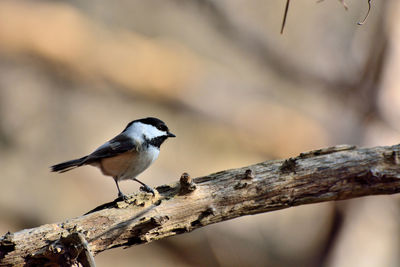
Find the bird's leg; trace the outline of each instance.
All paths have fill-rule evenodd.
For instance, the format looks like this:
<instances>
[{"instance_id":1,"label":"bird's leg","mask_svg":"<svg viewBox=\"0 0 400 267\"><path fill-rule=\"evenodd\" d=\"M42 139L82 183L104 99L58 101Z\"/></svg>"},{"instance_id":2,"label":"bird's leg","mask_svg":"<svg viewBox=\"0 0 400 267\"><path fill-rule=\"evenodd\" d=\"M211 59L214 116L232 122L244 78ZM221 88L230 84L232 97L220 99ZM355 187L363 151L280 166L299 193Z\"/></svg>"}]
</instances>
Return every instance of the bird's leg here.
<instances>
[{"instance_id":1,"label":"bird's leg","mask_svg":"<svg viewBox=\"0 0 400 267\"><path fill-rule=\"evenodd\" d=\"M148 193L152 193L154 197L155 195L155 193L153 189L147 185L135 178L132 179L135 181L136 181L142 185L142 187L140 189Z\"/></svg>"},{"instance_id":2,"label":"bird's leg","mask_svg":"<svg viewBox=\"0 0 400 267\"><path fill-rule=\"evenodd\" d=\"M129 198L124 194L123 194L119 187L118 180L117 178L114 178L118 191L118 198L121 198L122 200L126 200Z\"/></svg>"}]
</instances>

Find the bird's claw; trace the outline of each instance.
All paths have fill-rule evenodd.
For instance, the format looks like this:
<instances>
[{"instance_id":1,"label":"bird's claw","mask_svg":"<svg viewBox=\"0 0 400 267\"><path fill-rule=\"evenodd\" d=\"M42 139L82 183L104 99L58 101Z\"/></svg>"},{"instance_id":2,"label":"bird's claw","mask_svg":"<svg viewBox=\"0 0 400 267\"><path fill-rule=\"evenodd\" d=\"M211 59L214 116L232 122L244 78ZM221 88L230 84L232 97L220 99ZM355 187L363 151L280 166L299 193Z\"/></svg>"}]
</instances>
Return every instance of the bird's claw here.
<instances>
[{"instance_id":1,"label":"bird's claw","mask_svg":"<svg viewBox=\"0 0 400 267\"><path fill-rule=\"evenodd\" d=\"M127 196L121 192L118 193L118 199L117 197L118 201L120 199L124 201L127 201L129 199L128 196Z\"/></svg>"},{"instance_id":2,"label":"bird's claw","mask_svg":"<svg viewBox=\"0 0 400 267\"><path fill-rule=\"evenodd\" d=\"M150 187L146 185L144 185L140 187L140 191L141 190L148 193L152 193L154 197L155 195L155 194L154 190Z\"/></svg>"}]
</instances>

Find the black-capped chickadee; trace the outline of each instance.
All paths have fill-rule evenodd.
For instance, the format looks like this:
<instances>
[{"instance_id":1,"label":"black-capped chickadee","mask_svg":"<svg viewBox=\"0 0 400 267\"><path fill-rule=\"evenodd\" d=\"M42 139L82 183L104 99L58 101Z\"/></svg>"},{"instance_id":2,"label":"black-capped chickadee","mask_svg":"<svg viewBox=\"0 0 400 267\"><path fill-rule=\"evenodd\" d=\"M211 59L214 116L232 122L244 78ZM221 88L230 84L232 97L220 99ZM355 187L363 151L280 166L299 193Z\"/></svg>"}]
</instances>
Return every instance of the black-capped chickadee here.
<instances>
[{"instance_id":1,"label":"black-capped chickadee","mask_svg":"<svg viewBox=\"0 0 400 267\"><path fill-rule=\"evenodd\" d=\"M103 174L114 178L118 191L118 196L126 200L126 196L120 191L118 181L130 179L138 182L142 185L144 190L148 192L154 193L153 189L137 179L135 177L149 167L157 158L159 154L161 145L168 137L176 137L169 130L164 122L156 118L148 117L130 122L122 132L118 135L98 148L92 153L81 158L63 162L50 167L52 171L61 173L85 165L92 165L100 168Z\"/></svg>"}]
</instances>

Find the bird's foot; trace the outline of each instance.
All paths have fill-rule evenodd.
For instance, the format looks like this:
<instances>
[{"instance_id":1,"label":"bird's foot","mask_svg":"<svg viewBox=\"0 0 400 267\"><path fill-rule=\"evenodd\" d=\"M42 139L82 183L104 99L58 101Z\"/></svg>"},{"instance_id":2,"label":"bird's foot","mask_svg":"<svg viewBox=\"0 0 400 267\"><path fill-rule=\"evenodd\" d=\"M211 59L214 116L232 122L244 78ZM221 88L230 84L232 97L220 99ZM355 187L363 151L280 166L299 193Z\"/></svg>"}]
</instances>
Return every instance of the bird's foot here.
<instances>
[{"instance_id":1,"label":"bird's foot","mask_svg":"<svg viewBox=\"0 0 400 267\"><path fill-rule=\"evenodd\" d=\"M120 193L119 191L117 200L121 200L126 201L129 199L128 196L127 196L121 192Z\"/></svg>"},{"instance_id":2,"label":"bird's foot","mask_svg":"<svg viewBox=\"0 0 400 267\"><path fill-rule=\"evenodd\" d=\"M144 185L140 187L140 191L141 190L148 193L152 193L154 197L155 195L155 194L154 190L150 187L146 185Z\"/></svg>"}]
</instances>

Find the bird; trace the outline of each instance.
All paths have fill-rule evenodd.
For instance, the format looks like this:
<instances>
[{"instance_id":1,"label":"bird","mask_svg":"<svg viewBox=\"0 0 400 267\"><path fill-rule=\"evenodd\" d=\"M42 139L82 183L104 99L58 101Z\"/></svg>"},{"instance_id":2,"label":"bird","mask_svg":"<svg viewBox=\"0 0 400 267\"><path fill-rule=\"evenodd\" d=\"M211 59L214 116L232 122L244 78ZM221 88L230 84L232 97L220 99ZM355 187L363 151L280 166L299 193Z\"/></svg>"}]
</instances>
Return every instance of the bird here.
<instances>
[{"instance_id":1,"label":"bird","mask_svg":"<svg viewBox=\"0 0 400 267\"><path fill-rule=\"evenodd\" d=\"M142 185L141 189L149 193L155 194L152 188L139 180L136 177L150 166L158 157L160 151L160 147L166 139L177 136L170 132L166 124L160 119L153 117L148 117L140 119L134 120L127 124L124 130L119 134L99 147L90 154L86 156L56 164L50 167L52 172L62 173L86 165L91 165L99 168L104 175L112 177L116 184L118 192L118 198L127 199L127 195L123 194L119 186L119 182L123 180L134 180Z\"/></svg>"}]
</instances>

